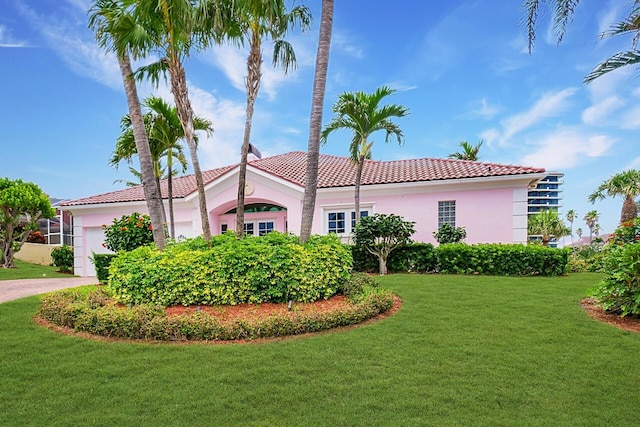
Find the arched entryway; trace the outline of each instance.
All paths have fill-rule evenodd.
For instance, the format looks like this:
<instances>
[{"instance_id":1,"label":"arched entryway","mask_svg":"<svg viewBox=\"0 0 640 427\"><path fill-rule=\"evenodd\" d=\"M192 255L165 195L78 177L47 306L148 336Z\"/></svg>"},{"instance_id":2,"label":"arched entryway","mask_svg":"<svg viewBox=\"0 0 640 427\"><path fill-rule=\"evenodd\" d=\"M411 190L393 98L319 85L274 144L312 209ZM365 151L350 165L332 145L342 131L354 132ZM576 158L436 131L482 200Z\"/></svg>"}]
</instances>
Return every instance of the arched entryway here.
<instances>
[{"instance_id":1,"label":"arched entryway","mask_svg":"<svg viewBox=\"0 0 640 427\"><path fill-rule=\"evenodd\" d=\"M245 204L245 216L244 229L246 234L251 235L263 235L273 231L288 232L287 213L286 207L267 202L254 202ZM233 207L218 216L219 232L223 233L229 230L235 230L237 207Z\"/></svg>"}]
</instances>

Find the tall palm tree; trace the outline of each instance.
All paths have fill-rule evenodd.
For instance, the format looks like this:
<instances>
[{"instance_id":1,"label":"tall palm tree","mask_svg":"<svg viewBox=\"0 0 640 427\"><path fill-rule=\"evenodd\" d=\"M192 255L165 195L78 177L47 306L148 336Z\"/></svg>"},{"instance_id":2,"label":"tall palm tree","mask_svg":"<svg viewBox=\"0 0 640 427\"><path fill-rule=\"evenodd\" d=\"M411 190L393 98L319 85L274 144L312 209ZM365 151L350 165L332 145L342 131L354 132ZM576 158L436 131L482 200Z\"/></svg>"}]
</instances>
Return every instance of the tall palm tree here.
<instances>
[{"instance_id":1,"label":"tall palm tree","mask_svg":"<svg viewBox=\"0 0 640 427\"><path fill-rule=\"evenodd\" d=\"M626 51L617 53L598 65L584 78L584 82L588 83L605 74L623 67L640 63L640 52L637 48L637 44L640 37L640 0L634 0L632 8L628 16L610 29L599 36L603 38L630 33L633 34L631 48ZM553 4L553 27L557 35L558 44L562 42L565 34L567 25L571 19L580 0L555 0L548 2ZM536 36L536 26L541 4L546 0L525 0L523 6L526 11L525 23L528 35L528 43L529 52L532 51Z\"/></svg>"},{"instance_id":2,"label":"tall palm tree","mask_svg":"<svg viewBox=\"0 0 640 427\"><path fill-rule=\"evenodd\" d=\"M236 17L238 25L241 31L243 41L249 44L250 48L247 60L247 75L245 79L245 85L247 101L246 112L246 117L239 172L236 218L236 234L239 239L244 235L244 209L247 161L250 142L250 135L255 102L258 95L261 80L262 50L263 41L270 38L274 44L273 56L272 61L274 66L281 66L286 74L290 68L296 68L296 59L294 50L292 45L284 39L288 31L298 24L304 32L310 27L311 19L311 14L307 6L297 6L287 11L283 0L246 0Z\"/></svg>"},{"instance_id":3,"label":"tall palm tree","mask_svg":"<svg viewBox=\"0 0 640 427\"><path fill-rule=\"evenodd\" d=\"M203 11L192 0L135 0L132 15L141 29L134 37L138 45L148 55L154 54L160 58L158 62L142 67L138 71L138 77L149 76L153 82L157 84L161 76L168 71L170 84L180 122L184 130L184 138L188 145L198 193L199 207L203 236L206 240L210 239L211 233L202 174L197 152L193 119L193 113L188 92L186 74L182 61L189 56L192 48L200 41L197 37L201 18L197 15Z\"/></svg>"},{"instance_id":4,"label":"tall palm tree","mask_svg":"<svg viewBox=\"0 0 640 427\"><path fill-rule=\"evenodd\" d=\"M568 234L569 230L559 216L557 211L555 210L548 209L531 216L528 221L528 229L529 235L540 235L542 238L542 243L544 246L548 246L552 239L562 237Z\"/></svg>"},{"instance_id":5,"label":"tall palm tree","mask_svg":"<svg viewBox=\"0 0 640 427\"><path fill-rule=\"evenodd\" d=\"M175 228L173 204L173 177L176 172L175 168L176 161L182 173L186 172L188 163L179 140L184 139L184 131L179 120L175 107L168 104L161 98L152 96L146 99L144 104L149 110L144 116L154 167L154 173L159 186L162 178L167 177L167 195L169 207L169 223L170 237L175 238ZM132 132L130 118L126 115L122 120L122 133L116 141L116 147L110 160L110 165L116 167L124 160L130 163L132 158L138 154L136 148L132 141ZM208 135L212 130L211 121L195 115L194 120L194 130L199 131L205 131ZM166 167L161 161L166 158ZM136 175L135 171L130 168L131 172ZM197 144L198 138L196 133L195 138Z\"/></svg>"},{"instance_id":6,"label":"tall palm tree","mask_svg":"<svg viewBox=\"0 0 640 427\"><path fill-rule=\"evenodd\" d=\"M599 214L596 210L592 210L588 212L587 212L583 218L590 231L589 236L589 242L591 242L595 225L599 219Z\"/></svg>"},{"instance_id":7,"label":"tall palm tree","mask_svg":"<svg viewBox=\"0 0 640 427\"><path fill-rule=\"evenodd\" d=\"M310 237L316 200L318 179L319 157L319 152L324 100L332 31L334 2L330 0L322 0L321 22L315 69L311 111L310 118L310 124L306 164L305 187L302 210L300 238L302 242L306 242Z\"/></svg>"},{"instance_id":8,"label":"tall palm tree","mask_svg":"<svg viewBox=\"0 0 640 427\"><path fill-rule=\"evenodd\" d=\"M582 228L578 228L576 231L576 233L579 239L580 240L582 236L583 232Z\"/></svg>"},{"instance_id":9,"label":"tall palm tree","mask_svg":"<svg viewBox=\"0 0 640 427\"><path fill-rule=\"evenodd\" d=\"M163 206L160 190L154 177L152 160L142 115L141 108L130 60L130 53L136 58L141 57L142 53L136 44L132 43L135 34L139 29L132 17L129 10L115 0L96 0L90 10L89 26L95 33L99 45L107 50L115 53L123 80L128 107L133 129L135 144L138 151L143 184L143 189L152 225L154 242L158 249L162 249L166 246L162 212Z\"/></svg>"},{"instance_id":10,"label":"tall palm tree","mask_svg":"<svg viewBox=\"0 0 640 427\"><path fill-rule=\"evenodd\" d=\"M567 220L570 224L570 233L572 248L574 243L573 236L573 221L574 223L576 216L577 218L577 214L575 210L571 209L572 210L567 211L565 215L565 216ZM575 248L573 248L573 249L575 253Z\"/></svg>"},{"instance_id":11,"label":"tall palm tree","mask_svg":"<svg viewBox=\"0 0 640 427\"><path fill-rule=\"evenodd\" d=\"M369 136L382 129L386 132L385 142L388 142L391 135L395 135L399 144L403 144L403 133L399 126L390 119L395 117L402 118L410 113L406 107L394 104L379 107L380 102L387 96L396 92L386 86L382 86L373 93L369 94L360 91L356 92L346 92L340 95L333 108L335 114L331 122L325 126L321 136L321 142L326 143L328 136L333 132L339 129L350 130L353 134L349 149L351 161L356 165L355 194L355 220L357 225L360 218L360 190L361 180L365 159L370 159L373 141L368 141Z\"/></svg>"},{"instance_id":12,"label":"tall palm tree","mask_svg":"<svg viewBox=\"0 0 640 427\"><path fill-rule=\"evenodd\" d=\"M601 200L609 196L613 197L618 196L622 196L624 200L621 212L620 223L636 218L638 213L638 209L634 199L640 195L640 170L631 169L612 176L601 184L593 193L588 196L589 201L593 203L597 200Z\"/></svg>"},{"instance_id":13,"label":"tall palm tree","mask_svg":"<svg viewBox=\"0 0 640 427\"><path fill-rule=\"evenodd\" d=\"M483 143L483 140L480 140L475 146L471 145L468 141L463 141L458 144L462 149L462 151L449 154L447 158L454 159L463 160L478 161L479 159L478 153Z\"/></svg>"}]
</instances>

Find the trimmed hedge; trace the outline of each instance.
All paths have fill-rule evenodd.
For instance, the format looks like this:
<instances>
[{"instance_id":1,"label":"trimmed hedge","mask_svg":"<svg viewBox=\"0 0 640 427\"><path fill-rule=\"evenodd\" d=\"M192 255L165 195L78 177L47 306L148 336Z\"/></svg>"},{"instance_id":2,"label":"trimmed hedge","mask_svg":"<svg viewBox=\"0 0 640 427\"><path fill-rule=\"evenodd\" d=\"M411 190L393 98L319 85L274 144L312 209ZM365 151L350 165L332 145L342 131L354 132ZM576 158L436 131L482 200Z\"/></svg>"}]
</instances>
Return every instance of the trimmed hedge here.
<instances>
[{"instance_id":1,"label":"trimmed hedge","mask_svg":"<svg viewBox=\"0 0 640 427\"><path fill-rule=\"evenodd\" d=\"M116 254L96 254L94 253L91 260L95 267L97 279L100 284L107 284L109 276L109 268L112 261L116 256Z\"/></svg>"},{"instance_id":2,"label":"trimmed hedge","mask_svg":"<svg viewBox=\"0 0 640 427\"><path fill-rule=\"evenodd\" d=\"M470 245L459 243L441 245L437 248L438 272L445 274L475 274L498 275L532 275L555 276L564 274L568 262L570 251L534 245L527 246L520 244L480 244Z\"/></svg>"},{"instance_id":3,"label":"trimmed hedge","mask_svg":"<svg viewBox=\"0 0 640 427\"><path fill-rule=\"evenodd\" d=\"M437 272L447 274L523 275L537 275L554 276L564 274L569 261L570 251L534 245L527 246L520 244L478 244L470 245L462 243L450 244L444 244L437 247L427 243L414 243L397 248L389 255L388 266L390 272ZM378 266L377 259L360 246L351 246L354 262L354 270L371 273L378 272Z\"/></svg>"},{"instance_id":4,"label":"trimmed hedge","mask_svg":"<svg viewBox=\"0 0 640 427\"><path fill-rule=\"evenodd\" d=\"M374 288L365 288L354 303L346 308L330 312L294 313L290 315L275 315L250 321L239 319L227 322L223 322L204 312L167 317L163 308L146 304L129 307L117 306L104 288L86 294L75 290L63 290L43 296L39 316L53 324L96 335L115 338L169 341L258 339L309 333L360 323L390 309L393 305L393 296L389 292Z\"/></svg>"},{"instance_id":5,"label":"trimmed hedge","mask_svg":"<svg viewBox=\"0 0 640 427\"><path fill-rule=\"evenodd\" d=\"M129 252L120 252L112 262L110 268L109 285L118 301L127 304L138 304L149 303L163 306L176 305L208 305L295 301L308 302L328 298L335 294L340 284L349 278L352 267L352 258L349 249L334 236L313 236L306 244L300 244L297 237L274 232L262 237L247 237L238 241L228 235L217 236L208 244L201 239L170 245L162 252L150 247L142 247Z\"/></svg>"}]
</instances>

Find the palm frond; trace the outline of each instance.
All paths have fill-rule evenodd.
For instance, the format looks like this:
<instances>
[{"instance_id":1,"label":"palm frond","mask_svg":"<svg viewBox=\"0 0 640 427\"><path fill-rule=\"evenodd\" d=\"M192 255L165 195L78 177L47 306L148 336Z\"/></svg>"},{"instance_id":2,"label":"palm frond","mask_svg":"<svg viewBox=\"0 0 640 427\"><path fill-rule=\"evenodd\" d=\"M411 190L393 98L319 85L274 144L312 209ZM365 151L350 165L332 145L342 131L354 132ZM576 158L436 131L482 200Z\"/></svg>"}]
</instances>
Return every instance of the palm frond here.
<instances>
[{"instance_id":1,"label":"palm frond","mask_svg":"<svg viewBox=\"0 0 640 427\"><path fill-rule=\"evenodd\" d=\"M610 72L625 66L634 65L640 63L640 50L633 50L624 52L618 53L596 66L583 80L585 84L589 83L598 78Z\"/></svg>"}]
</instances>

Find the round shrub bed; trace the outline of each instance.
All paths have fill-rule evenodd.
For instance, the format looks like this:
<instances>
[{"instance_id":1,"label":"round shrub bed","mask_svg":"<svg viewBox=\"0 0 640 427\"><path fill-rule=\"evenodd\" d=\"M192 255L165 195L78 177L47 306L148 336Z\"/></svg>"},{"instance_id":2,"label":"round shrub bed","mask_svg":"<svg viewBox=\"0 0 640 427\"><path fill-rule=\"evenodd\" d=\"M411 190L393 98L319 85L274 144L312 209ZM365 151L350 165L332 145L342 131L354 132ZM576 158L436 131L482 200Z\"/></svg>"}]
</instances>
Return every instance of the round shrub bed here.
<instances>
[{"instance_id":1,"label":"round shrub bed","mask_svg":"<svg viewBox=\"0 0 640 427\"><path fill-rule=\"evenodd\" d=\"M207 242L200 238L168 246L163 252L147 246L128 252L121 252L112 260L109 270L109 286L116 300L125 304L140 304L149 303L166 307L172 305L210 305L297 301L308 302L329 298L336 293L340 285L350 277L352 265L351 251L334 236L313 236L306 244L301 244L296 236L273 232L261 237L249 237L239 240L230 234L216 236Z\"/></svg>"},{"instance_id":2,"label":"round shrub bed","mask_svg":"<svg viewBox=\"0 0 640 427\"><path fill-rule=\"evenodd\" d=\"M108 289L101 288L87 292L75 290L65 290L52 293L43 297L38 317L47 323L94 335L112 338L158 341L212 341L249 340L302 334L357 324L383 313L394 306L394 296L390 293L368 285L357 284L350 284L350 291L358 289L349 296L335 296L327 302L328 309L314 309L315 304L295 303L289 311L287 304L280 304L279 309L269 309L267 315L237 316L228 316L224 306L212 307L167 308L145 304L128 306L118 303L112 298Z\"/></svg>"}]
</instances>

